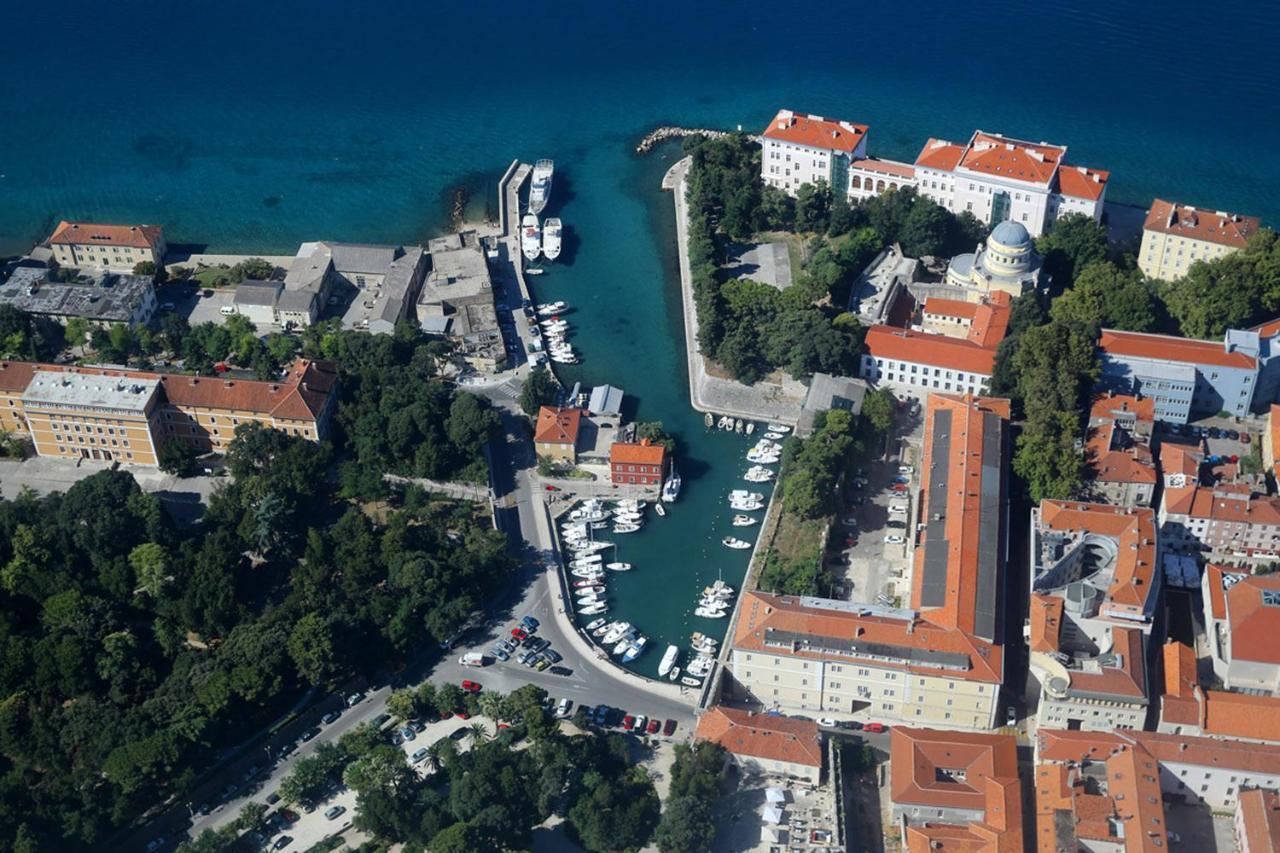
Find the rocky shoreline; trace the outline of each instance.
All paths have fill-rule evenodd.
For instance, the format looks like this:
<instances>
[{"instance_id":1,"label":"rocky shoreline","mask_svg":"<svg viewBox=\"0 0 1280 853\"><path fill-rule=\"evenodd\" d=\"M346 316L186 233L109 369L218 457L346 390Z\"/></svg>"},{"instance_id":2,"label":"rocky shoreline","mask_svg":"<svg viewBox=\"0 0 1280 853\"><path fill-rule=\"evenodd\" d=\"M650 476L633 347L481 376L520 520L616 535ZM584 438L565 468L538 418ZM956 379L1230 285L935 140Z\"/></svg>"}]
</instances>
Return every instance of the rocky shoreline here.
<instances>
[{"instance_id":1,"label":"rocky shoreline","mask_svg":"<svg viewBox=\"0 0 1280 853\"><path fill-rule=\"evenodd\" d=\"M665 141L695 135L700 135L710 138L721 138L729 135L729 132L709 129L693 128L687 128L676 126L662 126L650 131L637 145L634 152L638 155L643 155L648 153L659 144Z\"/></svg>"}]
</instances>

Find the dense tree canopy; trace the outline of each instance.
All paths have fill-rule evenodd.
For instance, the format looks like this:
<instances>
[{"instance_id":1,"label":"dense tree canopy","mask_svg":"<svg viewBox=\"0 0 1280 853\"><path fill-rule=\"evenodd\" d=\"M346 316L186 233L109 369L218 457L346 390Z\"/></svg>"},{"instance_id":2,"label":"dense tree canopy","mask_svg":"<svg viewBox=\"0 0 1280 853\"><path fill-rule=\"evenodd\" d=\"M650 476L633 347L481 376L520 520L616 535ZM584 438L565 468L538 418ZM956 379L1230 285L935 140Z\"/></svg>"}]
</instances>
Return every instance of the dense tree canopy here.
<instances>
[{"instance_id":1,"label":"dense tree canopy","mask_svg":"<svg viewBox=\"0 0 1280 853\"><path fill-rule=\"evenodd\" d=\"M1280 240L1272 229L1261 229L1243 250L1208 262L1198 261L1192 264L1186 276L1175 282L1164 284L1162 290L1169 313L1177 322L1184 336L1219 340L1227 328L1246 328L1274 317L1280 310Z\"/></svg>"}]
</instances>

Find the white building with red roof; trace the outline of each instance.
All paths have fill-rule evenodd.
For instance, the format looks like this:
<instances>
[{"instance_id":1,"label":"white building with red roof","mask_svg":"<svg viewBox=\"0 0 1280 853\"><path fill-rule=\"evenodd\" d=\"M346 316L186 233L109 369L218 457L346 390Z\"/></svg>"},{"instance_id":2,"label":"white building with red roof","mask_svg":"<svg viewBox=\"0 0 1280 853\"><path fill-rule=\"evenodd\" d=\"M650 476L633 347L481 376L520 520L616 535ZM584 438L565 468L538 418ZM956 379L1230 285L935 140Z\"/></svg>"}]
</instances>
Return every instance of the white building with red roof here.
<instances>
[{"instance_id":1,"label":"white building with red roof","mask_svg":"<svg viewBox=\"0 0 1280 853\"><path fill-rule=\"evenodd\" d=\"M762 714L721 706L712 708L698 719L694 737L718 744L733 756L734 761L745 772L768 776L778 775L805 780L814 785L819 784L823 763L824 753L820 730L814 721L778 715Z\"/></svg>"},{"instance_id":2,"label":"white building with red roof","mask_svg":"<svg viewBox=\"0 0 1280 853\"><path fill-rule=\"evenodd\" d=\"M139 262L150 262L161 267L167 249L162 227L158 225L123 225L64 221L60 222L48 240L54 258L60 266L71 268L97 268L120 272L131 272Z\"/></svg>"},{"instance_id":3,"label":"white building with red roof","mask_svg":"<svg viewBox=\"0 0 1280 853\"><path fill-rule=\"evenodd\" d=\"M1074 213L1082 213L1098 221L1102 215L1108 172L1065 163L1067 147L1045 143L1033 143L979 130L963 145L939 139L929 139L915 160L915 184L920 193L956 214L967 211L983 222L993 225L1008 220L1022 224L1034 237L1043 234L1058 217Z\"/></svg>"},{"instance_id":4,"label":"white building with red roof","mask_svg":"<svg viewBox=\"0 0 1280 853\"><path fill-rule=\"evenodd\" d=\"M1142 240L1137 261L1140 269L1148 277L1171 281L1184 277L1194 262L1219 258L1243 248L1250 237L1260 229L1260 220L1256 217L1193 207L1155 198L1145 220Z\"/></svg>"},{"instance_id":5,"label":"white building with red roof","mask_svg":"<svg viewBox=\"0 0 1280 853\"><path fill-rule=\"evenodd\" d=\"M793 196L803 184L816 185L820 180L836 191L848 192L850 162L866 158L866 141L868 126L782 109L762 132L762 179L766 186L776 187Z\"/></svg>"},{"instance_id":6,"label":"white building with red roof","mask_svg":"<svg viewBox=\"0 0 1280 853\"><path fill-rule=\"evenodd\" d=\"M1280 694L1280 573L1256 574L1209 563L1202 576L1202 588L1206 637L1211 651L1214 671L1228 689ZM1280 730L1275 736L1280 741Z\"/></svg>"},{"instance_id":7,"label":"white building with red roof","mask_svg":"<svg viewBox=\"0 0 1280 853\"><path fill-rule=\"evenodd\" d=\"M1259 494L1248 484L1219 483L1211 485L1197 484L1164 488L1159 507L1160 534L1163 548L1174 553L1202 554L1212 560L1267 562L1280 558L1280 497Z\"/></svg>"}]
</instances>

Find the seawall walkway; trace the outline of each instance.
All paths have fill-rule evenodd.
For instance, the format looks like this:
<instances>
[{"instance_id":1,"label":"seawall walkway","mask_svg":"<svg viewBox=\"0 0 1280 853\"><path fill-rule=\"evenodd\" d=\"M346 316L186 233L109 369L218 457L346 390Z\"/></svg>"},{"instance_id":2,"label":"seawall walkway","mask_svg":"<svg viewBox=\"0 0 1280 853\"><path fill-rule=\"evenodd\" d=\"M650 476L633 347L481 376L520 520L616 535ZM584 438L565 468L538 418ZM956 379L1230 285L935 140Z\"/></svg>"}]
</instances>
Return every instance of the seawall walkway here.
<instances>
[{"instance_id":1,"label":"seawall walkway","mask_svg":"<svg viewBox=\"0 0 1280 853\"><path fill-rule=\"evenodd\" d=\"M780 383L764 381L750 387L734 381L711 376L707 372L704 358L697 350L697 320L688 250L687 174L692 159L684 158L673 165L663 178L662 188L673 191L674 198L686 348L691 404L695 410L766 422L773 421L794 425L798 419L806 391L803 384L789 378Z\"/></svg>"}]
</instances>

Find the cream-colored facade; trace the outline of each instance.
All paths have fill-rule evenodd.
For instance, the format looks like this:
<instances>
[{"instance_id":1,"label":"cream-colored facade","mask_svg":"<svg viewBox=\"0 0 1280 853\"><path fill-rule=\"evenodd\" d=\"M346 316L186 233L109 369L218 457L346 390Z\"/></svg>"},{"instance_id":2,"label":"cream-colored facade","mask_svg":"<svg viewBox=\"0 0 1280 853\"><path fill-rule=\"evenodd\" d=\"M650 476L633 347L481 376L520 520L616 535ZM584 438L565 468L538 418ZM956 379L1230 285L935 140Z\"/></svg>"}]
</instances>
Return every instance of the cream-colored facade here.
<instances>
[{"instance_id":1,"label":"cream-colored facade","mask_svg":"<svg viewBox=\"0 0 1280 853\"><path fill-rule=\"evenodd\" d=\"M1220 211L1206 210L1155 199L1145 221L1138 259L1138 267L1147 277L1171 281L1184 277L1195 262L1216 260L1243 248L1250 236L1258 231L1260 223L1257 218Z\"/></svg>"},{"instance_id":2,"label":"cream-colored facade","mask_svg":"<svg viewBox=\"0 0 1280 853\"><path fill-rule=\"evenodd\" d=\"M73 268L96 268L119 272L131 272L138 263L150 262L161 268L167 249L162 227L150 225L114 225L62 221L48 240L54 259L59 266Z\"/></svg>"},{"instance_id":3,"label":"cream-colored facade","mask_svg":"<svg viewBox=\"0 0 1280 853\"><path fill-rule=\"evenodd\" d=\"M1195 261L1206 261L1216 259L1237 251L1235 247L1189 237L1169 234L1144 228L1138 260L1139 269L1148 277L1171 281L1183 278Z\"/></svg>"}]
</instances>

